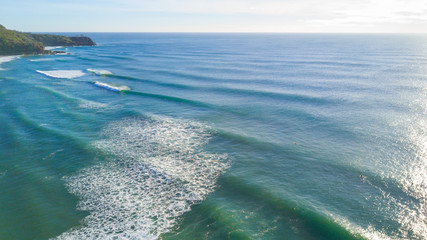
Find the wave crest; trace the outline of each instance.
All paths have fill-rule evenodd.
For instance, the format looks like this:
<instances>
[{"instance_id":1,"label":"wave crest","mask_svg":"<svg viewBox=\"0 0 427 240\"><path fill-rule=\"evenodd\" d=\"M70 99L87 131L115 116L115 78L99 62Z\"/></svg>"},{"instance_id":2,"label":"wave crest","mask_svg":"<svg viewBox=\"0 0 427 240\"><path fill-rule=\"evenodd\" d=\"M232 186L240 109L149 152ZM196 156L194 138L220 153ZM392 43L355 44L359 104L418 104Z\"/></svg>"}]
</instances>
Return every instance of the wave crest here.
<instances>
[{"instance_id":1,"label":"wave crest","mask_svg":"<svg viewBox=\"0 0 427 240\"><path fill-rule=\"evenodd\" d=\"M40 73L47 76L54 78L61 78L68 79L80 77L85 75L85 73L80 70L62 70L44 71L36 70L36 72Z\"/></svg>"},{"instance_id":2,"label":"wave crest","mask_svg":"<svg viewBox=\"0 0 427 240\"><path fill-rule=\"evenodd\" d=\"M107 70L103 70L91 69L87 69L87 71L93 73L97 75L113 75L113 73Z\"/></svg>"},{"instance_id":3,"label":"wave crest","mask_svg":"<svg viewBox=\"0 0 427 240\"><path fill-rule=\"evenodd\" d=\"M93 83L95 86L109 90L118 92L120 91L129 90L131 89L127 86L117 86L110 84L102 82L97 81Z\"/></svg>"}]
</instances>

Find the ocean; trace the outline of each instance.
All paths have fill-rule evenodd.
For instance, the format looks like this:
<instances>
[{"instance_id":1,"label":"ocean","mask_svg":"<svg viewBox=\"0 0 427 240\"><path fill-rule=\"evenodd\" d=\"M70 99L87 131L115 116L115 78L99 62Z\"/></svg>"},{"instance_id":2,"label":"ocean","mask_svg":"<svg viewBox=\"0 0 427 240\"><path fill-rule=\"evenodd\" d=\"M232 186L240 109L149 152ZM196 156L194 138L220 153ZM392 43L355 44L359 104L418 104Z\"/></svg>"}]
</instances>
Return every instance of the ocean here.
<instances>
[{"instance_id":1,"label":"ocean","mask_svg":"<svg viewBox=\"0 0 427 240\"><path fill-rule=\"evenodd\" d=\"M51 55L0 57L0 239L309 239L427 239L427 35L384 34L287 34L153 33L85 33L99 45L92 47L58 47L70 55Z\"/></svg>"}]
</instances>

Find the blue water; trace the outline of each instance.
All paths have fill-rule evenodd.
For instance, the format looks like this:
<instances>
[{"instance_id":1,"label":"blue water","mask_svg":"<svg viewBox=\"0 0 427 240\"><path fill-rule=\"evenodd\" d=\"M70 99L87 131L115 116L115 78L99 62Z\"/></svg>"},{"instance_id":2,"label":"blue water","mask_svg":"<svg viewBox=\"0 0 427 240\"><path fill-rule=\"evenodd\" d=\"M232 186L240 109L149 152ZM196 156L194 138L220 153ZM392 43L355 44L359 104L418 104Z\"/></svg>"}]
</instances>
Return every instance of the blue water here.
<instances>
[{"instance_id":1,"label":"blue water","mask_svg":"<svg viewBox=\"0 0 427 240\"><path fill-rule=\"evenodd\" d=\"M415 35L251 34L163 34L87 33L99 46L61 48L71 55L22 56L15 58L0 58L0 239L427 239L427 36Z\"/></svg>"}]
</instances>

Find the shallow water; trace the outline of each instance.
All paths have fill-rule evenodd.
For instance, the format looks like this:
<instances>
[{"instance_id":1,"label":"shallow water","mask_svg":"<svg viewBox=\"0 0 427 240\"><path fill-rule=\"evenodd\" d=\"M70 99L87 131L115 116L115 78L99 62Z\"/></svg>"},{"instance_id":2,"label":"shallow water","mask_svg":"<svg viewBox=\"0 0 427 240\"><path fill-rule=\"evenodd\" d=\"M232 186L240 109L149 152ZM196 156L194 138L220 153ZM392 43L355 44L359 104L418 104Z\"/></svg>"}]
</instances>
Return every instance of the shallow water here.
<instances>
[{"instance_id":1,"label":"shallow water","mask_svg":"<svg viewBox=\"0 0 427 240\"><path fill-rule=\"evenodd\" d=\"M427 239L426 211L427 167L427 37L419 35L213 34L123 34L88 33L99 45L95 47L63 47L72 55L0 57L0 239L351 239Z\"/></svg>"}]
</instances>

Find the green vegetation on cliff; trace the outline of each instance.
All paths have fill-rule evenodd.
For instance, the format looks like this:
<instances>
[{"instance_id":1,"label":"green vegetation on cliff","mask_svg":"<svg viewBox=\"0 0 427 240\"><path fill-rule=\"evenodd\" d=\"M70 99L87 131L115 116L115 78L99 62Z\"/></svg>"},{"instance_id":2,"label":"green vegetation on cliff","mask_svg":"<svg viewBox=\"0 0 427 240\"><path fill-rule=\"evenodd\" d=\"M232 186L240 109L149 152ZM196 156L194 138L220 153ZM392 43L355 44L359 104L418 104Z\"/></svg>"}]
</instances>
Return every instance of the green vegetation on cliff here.
<instances>
[{"instance_id":1,"label":"green vegetation on cliff","mask_svg":"<svg viewBox=\"0 0 427 240\"><path fill-rule=\"evenodd\" d=\"M24 34L35 41L40 42L45 46L71 46L75 45L73 41L69 38L64 36L48 34L36 34L26 33Z\"/></svg>"},{"instance_id":2,"label":"green vegetation on cliff","mask_svg":"<svg viewBox=\"0 0 427 240\"><path fill-rule=\"evenodd\" d=\"M34 53L38 54L44 52L44 45L40 42L34 40L30 38L25 34L17 31L8 30L0 24L0 55L4 55L27 54L34 54Z\"/></svg>"},{"instance_id":3,"label":"green vegetation on cliff","mask_svg":"<svg viewBox=\"0 0 427 240\"><path fill-rule=\"evenodd\" d=\"M52 52L43 50L45 46L91 46L96 45L90 38L86 37L69 37L57 35L49 34L40 34L24 33L12 30L7 30L4 26L0 25L0 55L10 55L29 54L33 54L52 53Z\"/></svg>"}]
</instances>

